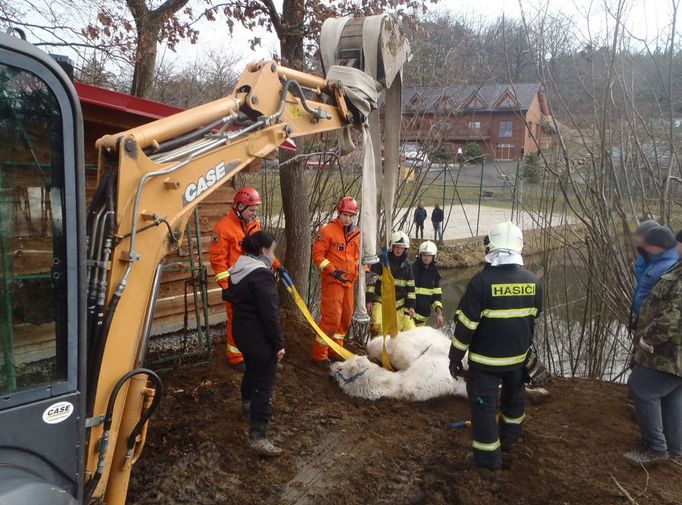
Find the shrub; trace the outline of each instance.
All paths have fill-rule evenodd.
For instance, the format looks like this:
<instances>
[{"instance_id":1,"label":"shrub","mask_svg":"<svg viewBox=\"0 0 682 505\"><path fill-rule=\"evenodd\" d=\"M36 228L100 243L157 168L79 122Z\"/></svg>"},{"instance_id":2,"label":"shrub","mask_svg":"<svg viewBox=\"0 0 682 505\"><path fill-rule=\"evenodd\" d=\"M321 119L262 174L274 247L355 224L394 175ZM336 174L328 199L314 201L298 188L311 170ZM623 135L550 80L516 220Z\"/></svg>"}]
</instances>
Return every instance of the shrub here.
<instances>
[{"instance_id":1,"label":"shrub","mask_svg":"<svg viewBox=\"0 0 682 505\"><path fill-rule=\"evenodd\" d=\"M526 156L522 166L522 172L521 172L523 180L529 183L534 184L540 182L543 172L538 159L537 153L531 153L530 155Z\"/></svg>"},{"instance_id":2,"label":"shrub","mask_svg":"<svg viewBox=\"0 0 682 505\"><path fill-rule=\"evenodd\" d=\"M470 163L474 163L479 162L483 154L481 147L478 143L473 142L466 145L465 156L465 160Z\"/></svg>"},{"instance_id":3,"label":"shrub","mask_svg":"<svg viewBox=\"0 0 682 505\"><path fill-rule=\"evenodd\" d=\"M441 145L433 154L433 159L439 161L448 161L451 157L451 153L449 148L445 145Z\"/></svg>"}]
</instances>

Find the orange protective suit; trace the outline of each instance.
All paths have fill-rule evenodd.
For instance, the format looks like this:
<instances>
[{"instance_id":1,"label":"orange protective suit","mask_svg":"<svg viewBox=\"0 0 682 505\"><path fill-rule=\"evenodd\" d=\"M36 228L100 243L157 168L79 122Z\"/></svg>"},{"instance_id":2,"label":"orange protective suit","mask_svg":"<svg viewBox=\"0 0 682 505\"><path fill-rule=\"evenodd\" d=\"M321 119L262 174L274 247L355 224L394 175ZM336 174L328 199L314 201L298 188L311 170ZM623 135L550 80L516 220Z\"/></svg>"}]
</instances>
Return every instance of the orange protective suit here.
<instances>
[{"instance_id":1,"label":"orange protective suit","mask_svg":"<svg viewBox=\"0 0 682 505\"><path fill-rule=\"evenodd\" d=\"M229 268L233 266L242 254L241 243L246 236L261 230L260 222L255 218L251 223L247 224L241 221L233 209L215 225L211 238L210 259L215 279L223 289L228 287ZM226 333L227 343L227 353L228 361L232 364L237 364L243 361L243 357L236 345L232 333L233 312L230 302L225 302L227 317Z\"/></svg>"},{"instance_id":2,"label":"orange protective suit","mask_svg":"<svg viewBox=\"0 0 682 505\"><path fill-rule=\"evenodd\" d=\"M354 306L354 285L358 277L358 267L360 252L360 232L357 228L351 227L345 229L337 218L322 228L313 246L312 255L313 260L321 272L321 319L318 326L330 337L334 339L339 345L343 346L345 337L351 325ZM313 343L312 356L315 361L322 361L328 358L329 349L322 339L317 336ZM345 271L349 282L344 282L334 277L333 272L337 270Z\"/></svg>"}]
</instances>

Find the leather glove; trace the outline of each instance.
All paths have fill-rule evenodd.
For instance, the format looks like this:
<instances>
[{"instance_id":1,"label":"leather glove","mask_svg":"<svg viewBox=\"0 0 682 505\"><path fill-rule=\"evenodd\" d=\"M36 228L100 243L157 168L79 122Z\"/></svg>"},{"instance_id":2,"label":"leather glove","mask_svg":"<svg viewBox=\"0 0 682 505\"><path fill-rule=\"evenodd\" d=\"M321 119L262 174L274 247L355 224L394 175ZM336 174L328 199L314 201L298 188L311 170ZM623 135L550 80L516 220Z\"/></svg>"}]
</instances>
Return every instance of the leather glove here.
<instances>
[{"instance_id":1,"label":"leather glove","mask_svg":"<svg viewBox=\"0 0 682 505\"><path fill-rule=\"evenodd\" d=\"M224 301L230 301L231 299L231 294L229 288L223 288L221 293L223 302Z\"/></svg>"},{"instance_id":2,"label":"leather glove","mask_svg":"<svg viewBox=\"0 0 682 505\"><path fill-rule=\"evenodd\" d=\"M461 377L464 377L465 373L464 367L462 361L464 354L465 353L452 346L451 345L449 353L449 370L452 377L456 380Z\"/></svg>"},{"instance_id":3,"label":"leather glove","mask_svg":"<svg viewBox=\"0 0 682 505\"><path fill-rule=\"evenodd\" d=\"M449 370L452 377L456 380L464 377L464 373L465 371L461 360L459 361L455 360L451 360L449 366Z\"/></svg>"},{"instance_id":4,"label":"leather glove","mask_svg":"<svg viewBox=\"0 0 682 505\"><path fill-rule=\"evenodd\" d=\"M333 277L340 281L345 283L350 282L350 280L347 276L347 274L345 271L336 269L338 270L334 270L333 274Z\"/></svg>"}]
</instances>

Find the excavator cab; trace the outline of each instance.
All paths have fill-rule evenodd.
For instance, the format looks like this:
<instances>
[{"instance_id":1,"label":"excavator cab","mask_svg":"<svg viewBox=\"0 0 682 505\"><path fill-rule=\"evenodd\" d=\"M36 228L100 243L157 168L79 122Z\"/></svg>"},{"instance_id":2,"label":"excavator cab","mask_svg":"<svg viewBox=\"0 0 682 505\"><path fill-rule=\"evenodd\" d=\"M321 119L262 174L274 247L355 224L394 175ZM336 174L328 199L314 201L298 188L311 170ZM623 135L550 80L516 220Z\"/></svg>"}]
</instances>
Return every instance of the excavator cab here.
<instances>
[{"instance_id":1,"label":"excavator cab","mask_svg":"<svg viewBox=\"0 0 682 505\"><path fill-rule=\"evenodd\" d=\"M67 505L82 503L85 448L84 371L85 256L83 142L81 111L75 90L66 74L54 59L18 37L0 34L0 501L3 505L38 504L45 503Z\"/></svg>"}]
</instances>

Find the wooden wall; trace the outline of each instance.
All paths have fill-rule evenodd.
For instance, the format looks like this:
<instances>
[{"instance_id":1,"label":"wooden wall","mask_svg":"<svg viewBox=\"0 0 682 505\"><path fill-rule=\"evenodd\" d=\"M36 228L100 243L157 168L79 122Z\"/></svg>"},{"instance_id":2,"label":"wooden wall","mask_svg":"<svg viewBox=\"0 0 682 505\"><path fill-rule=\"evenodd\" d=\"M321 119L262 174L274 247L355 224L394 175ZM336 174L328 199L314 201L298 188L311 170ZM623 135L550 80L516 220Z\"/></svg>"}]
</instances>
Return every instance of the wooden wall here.
<instances>
[{"instance_id":1,"label":"wooden wall","mask_svg":"<svg viewBox=\"0 0 682 505\"><path fill-rule=\"evenodd\" d=\"M209 262L209 252L211 232L216 223L231 209L231 205L234 195L234 191L231 180L219 188L203 203L199 207L199 217L202 255L201 259L207 270L208 282L209 322L216 323L225 320L225 310L221 295L221 289L213 279L214 273ZM162 333L179 329L182 325L185 311L185 281L190 278L189 272L166 271L162 278L154 319L153 333ZM168 257L164 263L166 270L189 268L187 243L185 242L176 255ZM191 328L195 321L194 304L190 289L188 289L189 324ZM188 225L193 241L195 240L194 221L193 218ZM196 253L196 244L193 245ZM197 261L199 256L194 256Z\"/></svg>"},{"instance_id":2,"label":"wooden wall","mask_svg":"<svg viewBox=\"0 0 682 505\"><path fill-rule=\"evenodd\" d=\"M165 271L162 278L153 323L152 334L164 333L182 328L185 315L185 294L186 282L191 279L188 243L186 237L177 253L168 256L164 262ZM213 272L209 259L210 236L214 226L231 208L234 192L232 181L228 181L221 187L214 191L207 200L199 206L199 216L202 256L201 260L207 269L208 285L209 316L212 323L224 321L225 311L221 296L221 289L213 279ZM86 191L88 202L94 193L96 184L96 169L90 168L86 174ZM187 286L187 298L189 311L188 320L190 329L195 326L194 302L191 286ZM188 232L193 243L195 266L199 262L194 227L194 218L188 224Z\"/></svg>"},{"instance_id":3,"label":"wooden wall","mask_svg":"<svg viewBox=\"0 0 682 505\"><path fill-rule=\"evenodd\" d=\"M191 278L187 243L185 241L177 254L168 257L164 262L165 269L171 270L163 274L153 322L152 333L155 334L178 330L182 327L185 315L185 282ZM126 130L151 121L151 119L121 111L112 110L96 104L83 103L84 132L85 140L85 159L88 166L86 173L86 194L89 201L95 191L97 154L95 148L95 141L104 134ZM228 181L199 206L201 242L203 254L202 260L208 271L208 293L210 322L215 323L225 321L225 312L221 297L221 290L214 280L209 258L210 234L215 224L230 209L234 194L232 182ZM194 299L188 287L188 306L190 310L188 321L191 327L195 326ZM189 227L193 236L194 232L194 220L190 219Z\"/></svg>"}]
</instances>

